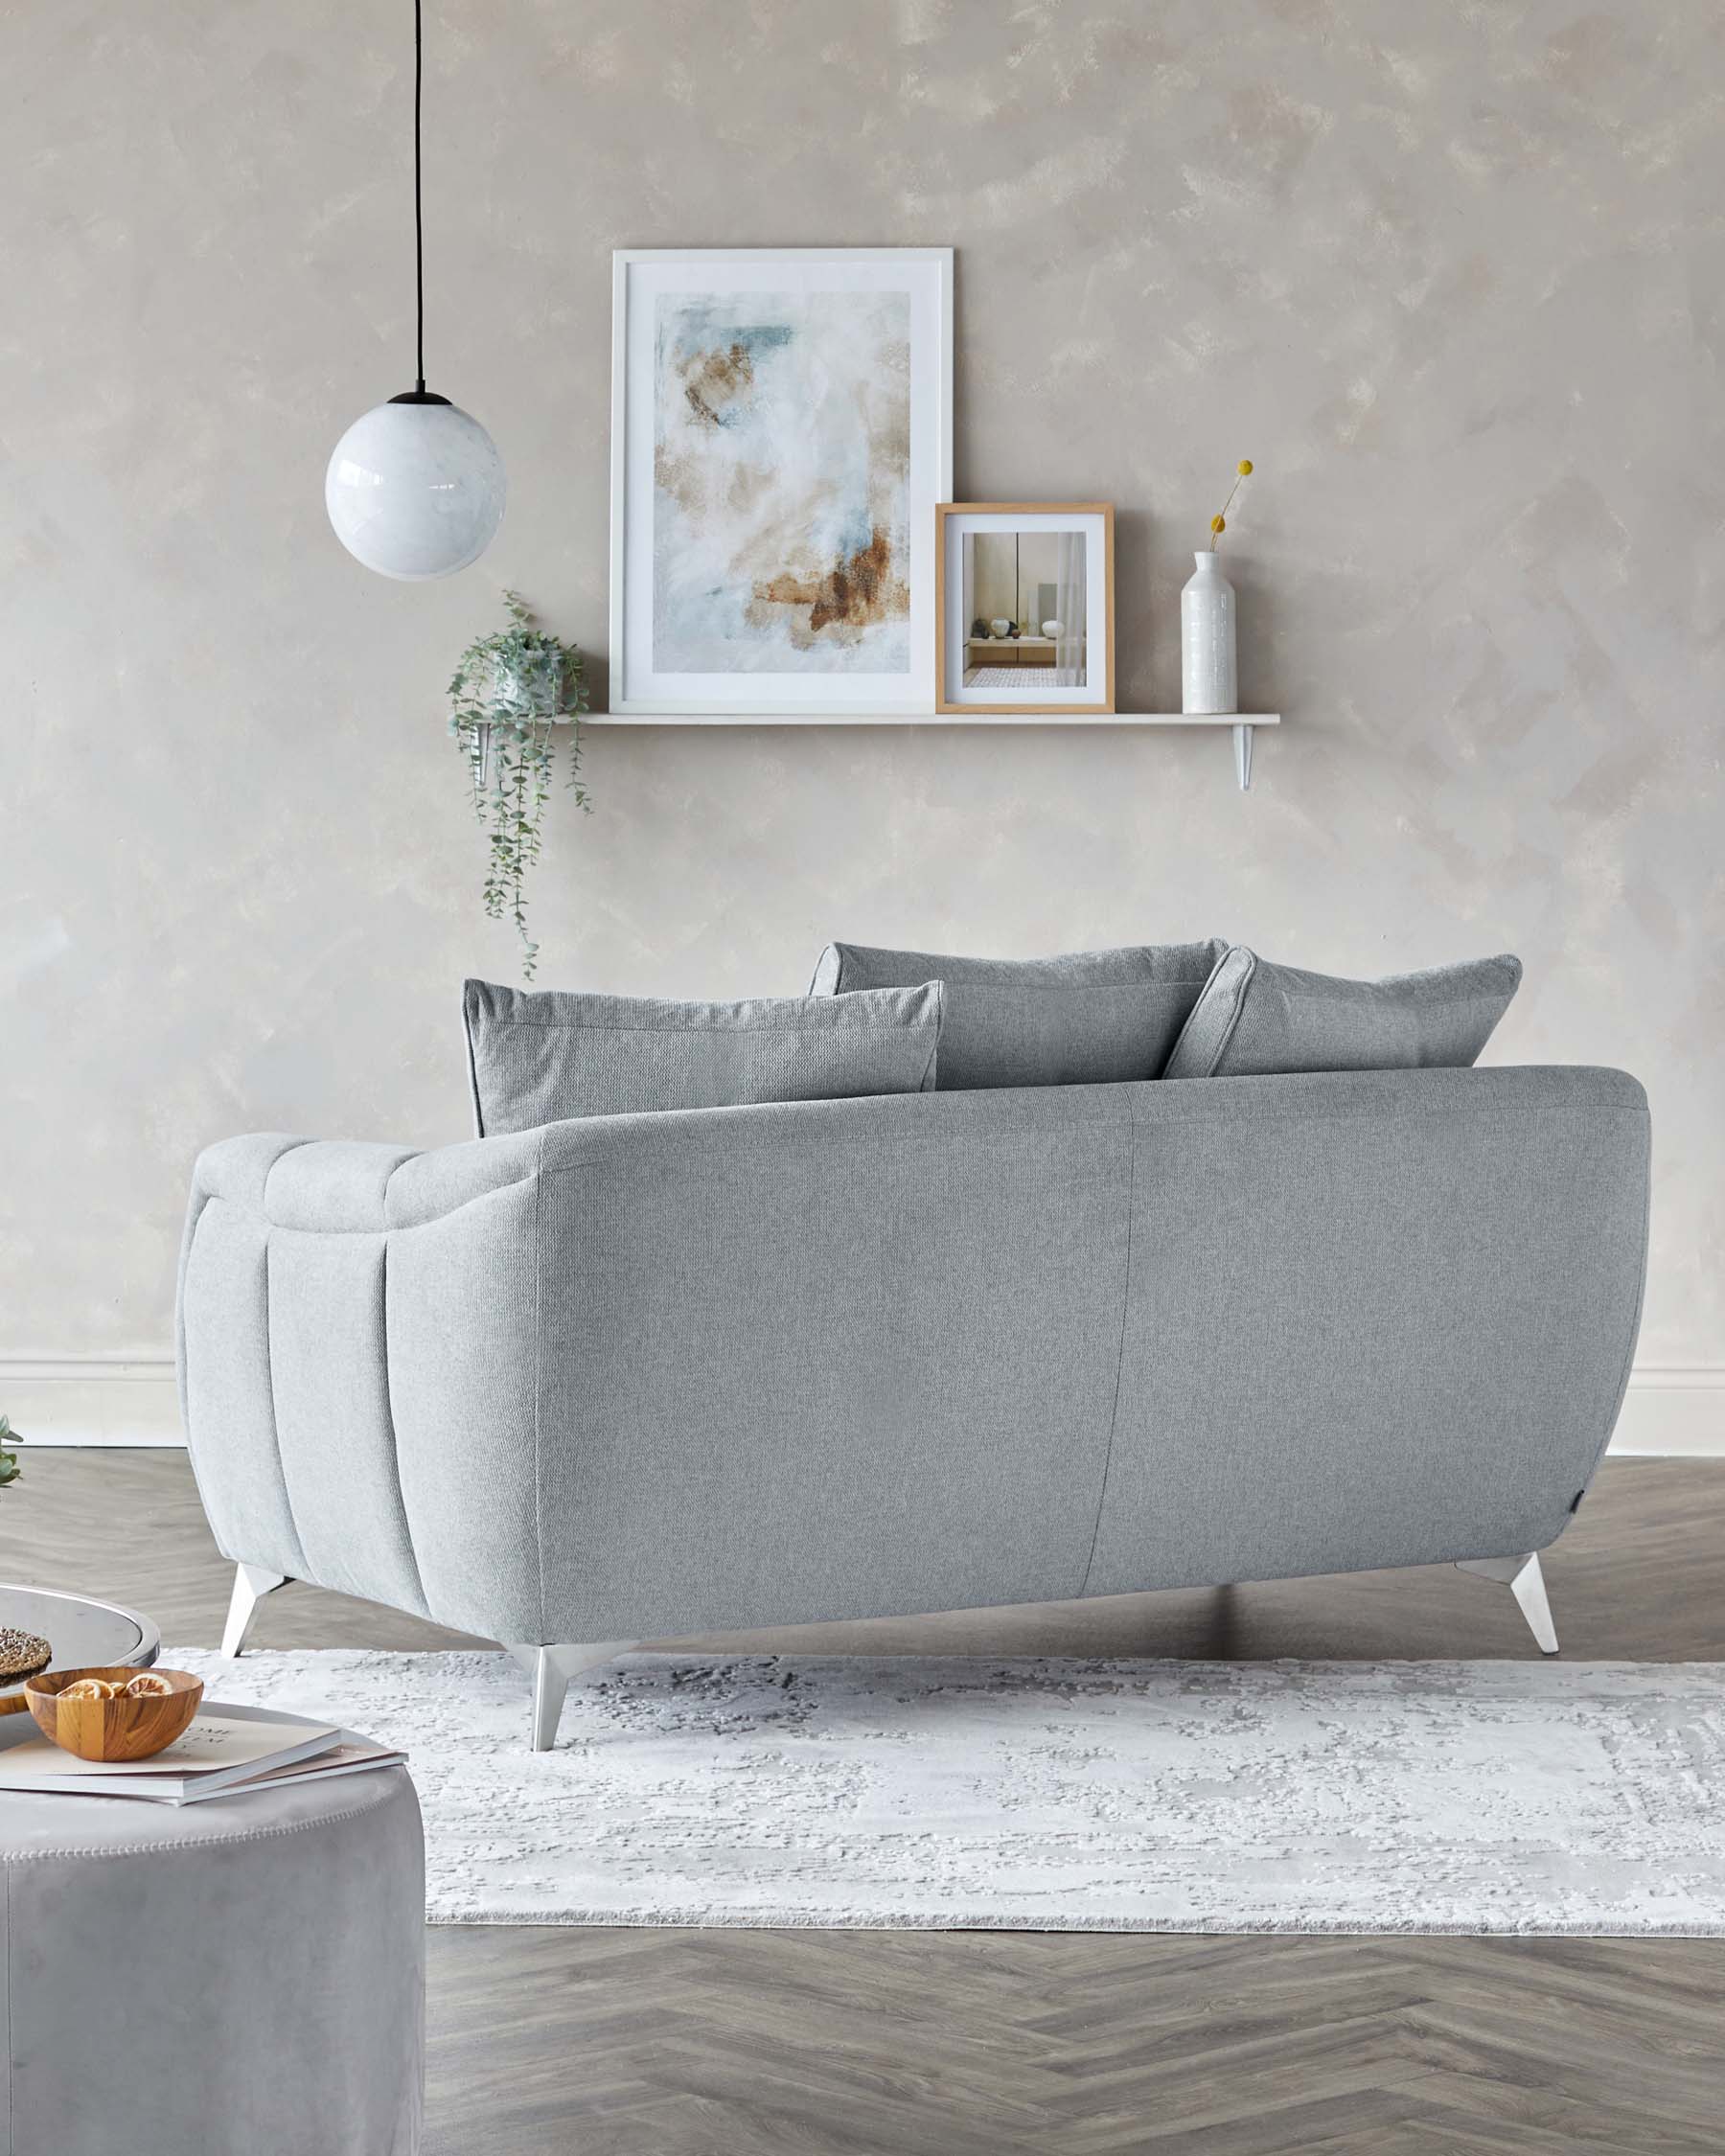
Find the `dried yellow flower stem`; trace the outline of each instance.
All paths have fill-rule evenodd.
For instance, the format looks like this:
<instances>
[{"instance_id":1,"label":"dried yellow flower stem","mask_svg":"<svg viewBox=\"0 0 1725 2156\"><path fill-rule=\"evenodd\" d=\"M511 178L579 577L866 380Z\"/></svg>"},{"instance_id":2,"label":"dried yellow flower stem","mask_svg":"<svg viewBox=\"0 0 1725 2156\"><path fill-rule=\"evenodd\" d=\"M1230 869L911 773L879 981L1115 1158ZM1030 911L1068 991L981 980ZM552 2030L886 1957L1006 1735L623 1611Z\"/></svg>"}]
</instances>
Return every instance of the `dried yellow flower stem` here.
<instances>
[{"instance_id":1,"label":"dried yellow flower stem","mask_svg":"<svg viewBox=\"0 0 1725 2156\"><path fill-rule=\"evenodd\" d=\"M1210 551L1215 552L1218 539L1227 529L1226 516L1245 477L1250 475L1254 468L1251 459L1241 459L1236 468L1236 477L1221 512L1212 518L1210 524Z\"/></svg>"}]
</instances>

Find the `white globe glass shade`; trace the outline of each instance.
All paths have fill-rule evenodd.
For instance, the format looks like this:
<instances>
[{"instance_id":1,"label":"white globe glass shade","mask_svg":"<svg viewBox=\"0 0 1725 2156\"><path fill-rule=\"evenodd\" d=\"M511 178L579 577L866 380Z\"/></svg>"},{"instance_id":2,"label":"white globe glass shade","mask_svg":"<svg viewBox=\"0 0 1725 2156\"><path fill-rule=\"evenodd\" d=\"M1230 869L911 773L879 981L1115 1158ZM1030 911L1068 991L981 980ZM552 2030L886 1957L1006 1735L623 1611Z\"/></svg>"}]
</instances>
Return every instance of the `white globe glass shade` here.
<instances>
[{"instance_id":1,"label":"white globe glass shade","mask_svg":"<svg viewBox=\"0 0 1725 2156\"><path fill-rule=\"evenodd\" d=\"M353 424L336 446L326 473L326 506L334 531L346 549L366 567L400 581L428 581L455 573L479 559L497 530L507 500L503 463L488 432L465 411L446 402L391 402L379 405Z\"/></svg>"}]
</instances>

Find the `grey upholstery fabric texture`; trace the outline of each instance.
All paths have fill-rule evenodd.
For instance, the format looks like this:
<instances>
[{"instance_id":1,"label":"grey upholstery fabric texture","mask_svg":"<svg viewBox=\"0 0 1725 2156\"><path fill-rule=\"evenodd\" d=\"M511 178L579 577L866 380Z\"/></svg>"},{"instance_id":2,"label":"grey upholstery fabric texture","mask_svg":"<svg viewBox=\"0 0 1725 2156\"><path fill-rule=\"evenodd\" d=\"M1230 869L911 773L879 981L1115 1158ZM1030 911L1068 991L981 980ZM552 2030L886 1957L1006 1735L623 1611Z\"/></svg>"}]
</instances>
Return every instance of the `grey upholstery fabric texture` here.
<instances>
[{"instance_id":1,"label":"grey upholstery fabric texture","mask_svg":"<svg viewBox=\"0 0 1725 2156\"><path fill-rule=\"evenodd\" d=\"M394 1768L179 1808L133 1800L9 1794L0 1807L0 1972L10 1972L0 2149L20 2156L415 2156L422 2133L425 1872L419 1804L405 1770Z\"/></svg>"},{"instance_id":2,"label":"grey upholstery fabric texture","mask_svg":"<svg viewBox=\"0 0 1725 2156\"><path fill-rule=\"evenodd\" d=\"M875 994L840 1006L825 998L762 998L724 1004L574 993L520 991L469 979L464 988L464 1015L477 1135L506 1135L570 1117L864 1096L933 1088L944 999L938 983Z\"/></svg>"},{"instance_id":3,"label":"grey upholstery fabric texture","mask_svg":"<svg viewBox=\"0 0 1725 2156\"><path fill-rule=\"evenodd\" d=\"M1092 952L1030 960L981 959L833 943L818 959L810 994L837 997L939 978L948 988L937 1081L942 1089L1129 1082L1161 1076L1168 1053L1226 945L1215 939L1200 943Z\"/></svg>"},{"instance_id":4,"label":"grey upholstery fabric texture","mask_svg":"<svg viewBox=\"0 0 1725 2156\"><path fill-rule=\"evenodd\" d=\"M1522 976L1521 961L1510 953L1363 982L1268 963L1245 947L1234 946L1219 960L1190 1014L1162 1075L1178 1079L1473 1065L1517 990Z\"/></svg>"},{"instance_id":5,"label":"grey upholstery fabric texture","mask_svg":"<svg viewBox=\"0 0 1725 2156\"><path fill-rule=\"evenodd\" d=\"M1555 1540L1603 1452L1626 1384L1644 1267L1648 1123L1642 1089L1609 1069L1485 1067L902 1095L579 1119L424 1154L263 1135L215 1145L197 1162L182 1266L180 1357L188 1436L206 1509L224 1553L515 1642L667 1638L711 1630L1516 1553Z\"/></svg>"}]
</instances>

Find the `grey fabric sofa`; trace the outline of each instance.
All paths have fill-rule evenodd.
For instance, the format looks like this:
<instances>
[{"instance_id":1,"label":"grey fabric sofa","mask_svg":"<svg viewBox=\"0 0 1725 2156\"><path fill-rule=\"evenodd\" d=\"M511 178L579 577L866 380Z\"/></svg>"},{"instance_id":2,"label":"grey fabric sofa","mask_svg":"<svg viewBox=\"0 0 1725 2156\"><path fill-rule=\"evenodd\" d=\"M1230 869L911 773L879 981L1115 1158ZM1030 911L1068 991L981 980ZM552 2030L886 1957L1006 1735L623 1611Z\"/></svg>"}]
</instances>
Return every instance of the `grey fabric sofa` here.
<instances>
[{"instance_id":1,"label":"grey fabric sofa","mask_svg":"<svg viewBox=\"0 0 1725 2156\"><path fill-rule=\"evenodd\" d=\"M1508 1582L1549 1636L1534 1554L1562 1532L1595 1471L1620 1409L1637 1329L1644 1263L1648 1122L1641 1087L1611 1069L1489 1067L944 1092L579 1119L430 1152L260 1135L218 1143L198 1159L182 1260L178 1350L190 1452L218 1546L240 1567L227 1645L238 1652L257 1594L285 1578L316 1582L511 1643L535 1672L535 1741L550 1742L569 1673L637 1640L736 1628L1458 1560Z\"/></svg>"}]
</instances>

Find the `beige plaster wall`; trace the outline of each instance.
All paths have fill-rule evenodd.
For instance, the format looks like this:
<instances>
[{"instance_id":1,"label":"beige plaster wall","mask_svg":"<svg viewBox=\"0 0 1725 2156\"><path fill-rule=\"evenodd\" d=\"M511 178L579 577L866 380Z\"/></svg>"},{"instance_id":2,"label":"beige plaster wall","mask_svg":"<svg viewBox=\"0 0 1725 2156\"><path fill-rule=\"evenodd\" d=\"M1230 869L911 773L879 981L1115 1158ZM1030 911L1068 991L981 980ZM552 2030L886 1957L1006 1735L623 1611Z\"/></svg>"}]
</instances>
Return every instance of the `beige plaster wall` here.
<instances>
[{"instance_id":1,"label":"beige plaster wall","mask_svg":"<svg viewBox=\"0 0 1725 2156\"><path fill-rule=\"evenodd\" d=\"M347 560L324 522L321 471L347 422L411 380L406 0L15 0L0 13L0 681L2 685L0 1354L165 1353L182 1191L199 1145L255 1126L434 1142L466 1135L456 998L465 972L514 978L511 940L478 917L481 853L440 703L452 656L513 583L597 654L606 639L610 248L615 244L949 243L958 249L957 490L961 497L1116 500L1121 705L1163 710L1178 699L1177 592L1237 456L1259 462L1229 539L1242 608L1244 701L1286 713L1245 799L1213 735L1068 729L594 730L587 758L595 815L557 814L536 897L546 983L697 995L799 992L829 935L1007 954L1224 932L1291 962L1368 975L1512 947L1528 966L1495 1059L1612 1062L1651 1089L1659 1159L1644 1359L1725 1364L1721 745L1725 593L1725 15L1712 1L1035 0L432 1L427 108L431 379L494 430L514 486L502 538L475 571L430 588L390 585Z\"/></svg>"}]
</instances>

